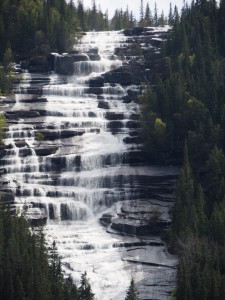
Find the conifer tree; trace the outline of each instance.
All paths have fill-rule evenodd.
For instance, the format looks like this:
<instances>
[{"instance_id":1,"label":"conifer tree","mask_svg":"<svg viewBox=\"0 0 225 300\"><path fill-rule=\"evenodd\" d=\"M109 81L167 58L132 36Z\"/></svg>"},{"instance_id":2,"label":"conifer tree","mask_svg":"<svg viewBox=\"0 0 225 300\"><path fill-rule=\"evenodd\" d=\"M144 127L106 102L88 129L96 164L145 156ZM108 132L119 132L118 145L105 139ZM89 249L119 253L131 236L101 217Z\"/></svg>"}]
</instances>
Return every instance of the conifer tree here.
<instances>
[{"instance_id":1,"label":"conifer tree","mask_svg":"<svg viewBox=\"0 0 225 300\"><path fill-rule=\"evenodd\" d=\"M93 300L94 298L94 293L93 295L92 290L89 282L87 278L87 275L86 270L81 276L81 283L79 289L78 287L79 295L79 300Z\"/></svg>"},{"instance_id":2,"label":"conifer tree","mask_svg":"<svg viewBox=\"0 0 225 300\"><path fill-rule=\"evenodd\" d=\"M155 1L154 12L154 26L158 27L156 26L158 26L158 11L157 4Z\"/></svg>"},{"instance_id":3,"label":"conifer tree","mask_svg":"<svg viewBox=\"0 0 225 300\"><path fill-rule=\"evenodd\" d=\"M144 18L144 7L143 0L141 0L140 7L140 18L139 25L143 26Z\"/></svg>"},{"instance_id":4,"label":"conifer tree","mask_svg":"<svg viewBox=\"0 0 225 300\"><path fill-rule=\"evenodd\" d=\"M137 300L138 294L137 287L136 289L135 283L133 278L132 277L130 284L130 285L126 293L126 297L125 300Z\"/></svg>"}]
</instances>

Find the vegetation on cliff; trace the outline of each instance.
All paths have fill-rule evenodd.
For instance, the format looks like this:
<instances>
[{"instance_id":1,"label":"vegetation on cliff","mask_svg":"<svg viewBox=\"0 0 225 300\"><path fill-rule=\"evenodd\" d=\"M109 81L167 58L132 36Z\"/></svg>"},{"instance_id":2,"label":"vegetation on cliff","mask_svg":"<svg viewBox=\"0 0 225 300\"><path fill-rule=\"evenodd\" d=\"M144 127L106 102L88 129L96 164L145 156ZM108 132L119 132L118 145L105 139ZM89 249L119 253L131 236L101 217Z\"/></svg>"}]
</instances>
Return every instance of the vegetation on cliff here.
<instances>
[{"instance_id":1,"label":"vegetation on cliff","mask_svg":"<svg viewBox=\"0 0 225 300\"><path fill-rule=\"evenodd\" d=\"M224 229L225 221L225 186L224 182L225 174L225 124L224 120L225 112L225 70L224 66L225 56L224 48L225 24L225 1L221 0L219 5L213 0L197 0L183 8L181 15L174 15L174 26L164 48L166 71L162 74L155 74L154 80L147 88L142 98L143 106L143 134L149 156L159 161L167 161L174 159L181 162L185 147L183 165L177 187L176 196L176 201L173 211L173 225L170 235L173 244L177 247L181 256L178 268L178 277L176 293L173 298L178 300L189 299L223 299L225 292L225 269L224 265L225 241Z\"/></svg>"},{"instance_id":2,"label":"vegetation on cliff","mask_svg":"<svg viewBox=\"0 0 225 300\"><path fill-rule=\"evenodd\" d=\"M26 220L22 217L12 216L9 209L0 204L0 298L3 300L29 300L34 299L41 300L83 300L81 299L89 300L93 299L94 294L92 293L90 285L88 281L86 273L82 274L80 286L78 287L73 283L71 278L65 278L61 268L61 264L54 241L50 248L47 247L42 230L33 232L30 228Z\"/></svg>"}]
</instances>

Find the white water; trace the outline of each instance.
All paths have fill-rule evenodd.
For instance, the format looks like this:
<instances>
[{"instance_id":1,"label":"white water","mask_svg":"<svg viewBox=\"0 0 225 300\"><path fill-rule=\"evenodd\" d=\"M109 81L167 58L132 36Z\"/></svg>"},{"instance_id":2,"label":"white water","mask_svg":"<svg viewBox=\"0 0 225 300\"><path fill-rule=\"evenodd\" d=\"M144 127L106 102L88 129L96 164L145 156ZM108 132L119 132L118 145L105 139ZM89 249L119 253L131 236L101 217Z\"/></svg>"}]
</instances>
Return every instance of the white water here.
<instances>
[{"instance_id":1,"label":"white water","mask_svg":"<svg viewBox=\"0 0 225 300\"><path fill-rule=\"evenodd\" d=\"M48 219L45 229L48 242L56 241L65 272L78 282L82 273L87 272L96 300L123 300L132 276L140 289L140 299L156 299L163 294L163 299L169 299L164 282L173 278L175 273L162 267L151 267L140 264L132 264L126 261L130 259L142 262L156 262L170 266L175 266L176 260L168 254L164 246L156 247L146 246L138 249L134 248L117 247L127 242L132 243L141 241L137 238L107 233L97 220L105 212L115 213L122 201L135 199L141 195L139 185L141 181L140 177L144 176L172 174L173 168L156 168L125 164L128 153L139 149L139 145L131 144L125 144L123 140L133 129L126 126L132 114L139 114L139 105L133 102L127 104L123 103L122 98L126 93L126 88L119 85L111 86L105 83L101 97L108 104L109 109L99 108L99 100L96 94L89 93L88 80L110 70L121 66L122 62L114 54L114 49L126 43L126 39L120 32L92 32L86 34L76 49L86 53L93 48L99 48L100 61L89 61L74 63L74 76L61 76L54 74L50 75L50 83L43 88L47 102L21 103L21 99L32 97L26 94L26 90L29 86L28 74L19 87L25 94L16 96L17 101L14 110L32 110L48 112L43 116L20 119L19 124L10 125L4 142L13 146L5 165L11 188L17 196L16 201L21 204L28 203L34 203L46 211ZM119 128L114 135L108 126L111 122L104 117L110 112L123 115ZM43 156L36 156L35 148L50 146L57 147L56 153ZM51 140L35 141L35 133L40 132L57 134L58 138ZM16 145L16 139L25 141L26 145L22 149L30 149L30 154L24 157L20 156L20 150ZM65 130L83 132L83 134L66 138L60 138ZM157 237L146 237L140 240L159 241ZM132 85L131 89L139 89Z\"/></svg>"}]
</instances>

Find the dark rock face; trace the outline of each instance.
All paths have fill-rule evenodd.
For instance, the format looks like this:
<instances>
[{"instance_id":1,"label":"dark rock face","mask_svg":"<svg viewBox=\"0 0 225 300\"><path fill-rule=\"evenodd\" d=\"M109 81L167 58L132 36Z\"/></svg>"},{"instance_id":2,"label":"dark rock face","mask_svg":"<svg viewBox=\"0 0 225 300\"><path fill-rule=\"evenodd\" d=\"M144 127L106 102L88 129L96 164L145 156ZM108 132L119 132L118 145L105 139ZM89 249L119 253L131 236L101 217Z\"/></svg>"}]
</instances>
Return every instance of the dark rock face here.
<instances>
[{"instance_id":1,"label":"dark rock face","mask_svg":"<svg viewBox=\"0 0 225 300\"><path fill-rule=\"evenodd\" d=\"M74 68L73 63L83 61L88 61L89 59L88 55L79 53L80 54L69 54L58 56L56 56L55 61L55 72L59 74L66 75L72 75L74 72Z\"/></svg>"},{"instance_id":2,"label":"dark rock face","mask_svg":"<svg viewBox=\"0 0 225 300\"><path fill-rule=\"evenodd\" d=\"M38 117L40 116L39 112L33 111L29 111L19 110L17 111L7 111L6 113L6 117L8 120L12 120L20 118L33 118Z\"/></svg>"},{"instance_id":3,"label":"dark rock face","mask_svg":"<svg viewBox=\"0 0 225 300\"><path fill-rule=\"evenodd\" d=\"M44 208L32 207L33 208L28 208L26 212L26 217L31 226L36 227L46 225L47 219L47 217L46 212Z\"/></svg>"},{"instance_id":4,"label":"dark rock face","mask_svg":"<svg viewBox=\"0 0 225 300\"><path fill-rule=\"evenodd\" d=\"M127 29L123 31L124 35L127 36L137 36L142 35L151 29L148 29L144 27L137 27L132 29Z\"/></svg>"},{"instance_id":5,"label":"dark rock face","mask_svg":"<svg viewBox=\"0 0 225 300\"><path fill-rule=\"evenodd\" d=\"M9 145L0 145L0 158L4 157L7 153L7 150L9 150L13 148L11 144L7 144Z\"/></svg>"},{"instance_id":6,"label":"dark rock face","mask_svg":"<svg viewBox=\"0 0 225 300\"><path fill-rule=\"evenodd\" d=\"M97 77L95 77L90 79L88 82L89 86L92 87L103 87L104 83L104 78L101 76Z\"/></svg>"},{"instance_id":7,"label":"dark rock face","mask_svg":"<svg viewBox=\"0 0 225 300\"><path fill-rule=\"evenodd\" d=\"M111 223L113 216L114 215L106 213L104 214L103 214L99 220L102 225L106 227L108 227Z\"/></svg>"},{"instance_id":8,"label":"dark rock face","mask_svg":"<svg viewBox=\"0 0 225 300\"><path fill-rule=\"evenodd\" d=\"M111 121L116 120L123 120L124 118L124 114L122 113L106 112L105 117L107 120L113 120Z\"/></svg>"},{"instance_id":9,"label":"dark rock face","mask_svg":"<svg viewBox=\"0 0 225 300\"><path fill-rule=\"evenodd\" d=\"M27 148L23 148L19 150L19 157L25 157L31 155L32 155L31 149Z\"/></svg>"},{"instance_id":10,"label":"dark rock face","mask_svg":"<svg viewBox=\"0 0 225 300\"><path fill-rule=\"evenodd\" d=\"M101 58L98 52L98 48L91 48L93 49L89 49L89 51L87 53L89 57L90 60L93 61L100 61Z\"/></svg>"},{"instance_id":11,"label":"dark rock face","mask_svg":"<svg viewBox=\"0 0 225 300\"><path fill-rule=\"evenodd\" d=\"M56 146L45 146L41 147L41 146L39 147L34 149L35 152L37 156L47 156L55 153L58 149L58 147Z\"/></svg>"},{"instance_id":12,"label":"dark rock face","mask_svg":"<svg viewBox=\"0 0 225 300\"><path fill-rule=\"evenodd\" d=\"M14 195L10 192L8 192L0 191L0 199L1 203L7 204L11 204L14 203Z\"/></svg>"},{"instance_id":13,"label":"dark rock face","mask_svg":"<svg viewBox=\"0 0 225 300\"><path fill-rule=\"evenodd\" d=\"M98 108L107 109L111 108L109 107L109 103L105 101L99 101L98 104Z\"/></svg>"},{"instance_id":14,"label":"dark rock face","mask_svg":"<svg viewBox=\"0 0 225 300\"><path fill-rule=\"evenodd\" d=\"M169 205L167 208L166 204L163 209L159 206L156 200L149 201L145 201L131 200L133 201L128 201L122 204L120 209L114 217L105 216L103 215L100 221L107 224L111 223L111 229L124 233L131 235L159 235L163 229L166 229L171 224L171 220L168 214ZM152 196L153 199L155 196Z\"/></svg>"},{"instance_id":15,"label":"dark rock face","mask_svg":"<svg viewBox=\"0 0 225 300\"><path fill-rule=\"evenodd\" d=\"M16 147L21 148L28 146L26 142L24 141L26 140L17 140L15 143Z\"/></svg>"},{"instance_id":16,"label":"dark rock face","mask_svg":"<svg viewBox=\"0 0 225 300\"><path fill-rule=\"evenodd\" d=\"M160 221L162 222L157 222L150 224L145 223L145 224L137 220L136 221L132 220L128 220L114 219L112 222L111 228L120 232L125 233L131 235L146 235L150 234L155 235L159 235L162 230L168 227L168 226L172 223Z\"/></svg>"},{"instance_id":17,"label":"dark rock face","mask_svg":"<svg viewBox=\"0 0 225 300\"><path fill-rule=\"evenodd\" d=\"M50 67L49 60L44 56L40 56L32 58L31 58L27 60L21 62L21 67L22 69L26 69L30 71L31 72L42 73L49 72L51 69L51 65Z\"/></svg>"},{"instance_id":18,"label":"dark rock face","mask_svg":"<svg viewBox=\"0 0 225 300\"><path fill-rule=\"evenodd\" d=\"M68 138L76 136L80 136L84 134L85 132L85 130L63 130L59 131L55 130L51 130L45 129L46 130L41 130L40 133L42 133L44 137L45 140L53 141L52 140Z\"/></svg>"},{"instance_id":19,"label":"dark rock face","mask_svg":"<svg viewBox=\"0 0 225 300\"><path fill-rule=\"evenodd\" d=\"M121 67L121 68L116 69L109 72L104 75L105 81L106 82L115 83L119 83L124 86L130 85L134 83L136 81L135 78L135 73L134 75L130 68L125 67Z\"/></svg>"}]
</instances>

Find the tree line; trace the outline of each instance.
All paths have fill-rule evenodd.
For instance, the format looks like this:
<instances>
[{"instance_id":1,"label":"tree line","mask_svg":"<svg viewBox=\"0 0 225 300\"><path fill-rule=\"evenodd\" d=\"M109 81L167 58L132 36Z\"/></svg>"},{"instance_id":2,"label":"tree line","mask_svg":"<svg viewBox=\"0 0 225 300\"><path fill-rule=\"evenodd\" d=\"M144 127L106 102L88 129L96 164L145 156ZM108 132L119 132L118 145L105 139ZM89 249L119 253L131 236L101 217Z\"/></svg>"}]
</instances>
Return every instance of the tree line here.
<instances>
[{"instance_id":1,"label":"tree line","mask_svg":"<svg viewBox=\"0 0 225 300\"><path fill-rule=\"evenodd\" d=\"M218 4L213 0L195 0L189 5L185 4L180 15L176 13L173 21L174 25L164 46L163 51L165 70L162 74L157 73L153 78L153 82L146 84L144 93L142 97L142 130L147 153L153 160L167 163L184 161L178 182L175 195L176 201L172 211L173 221L172 228L167 236L172 248L178 252L180 256L177 278L177 286L172 298L179 300L188 299L216 300L223 299L225 294L225 236L224 232L225 220L225 82L224 60L225 56L225 1L221 0Z\"/></svg>"},{"instance_id":2,"label":"tree line","mask_svg":"<svg viewBox=\"0 0 225 300\"><path fill-rule=\"evenodd\" d=\"M47 246L42 229L36 230L31 229L27 221L24 216L12 215L10 208L0 203L0 299L5 300L90 300L94 300L94 295L86 273L81 274L80 285L74 283L71 277L66 277L62 270L62 265L60 260L55 241L51 246ZM132 279L126 294L126 300L137 300L138 292L134 280Z\"/></svg>"},{"instance_id":3,"label":"tree line","mask_svg":"<svg viewBox=\"0 0 225 300\"><path fill-rule=\"evenodd\" d=\"M3 300L41 300L91 300L95 298L88 280L86 272L81 275L81 281L79 287L74 283L70 277L65 277L61 265L55 242L49 248L46 243L43 232L41 229L35 231L31 229L25 218L12 215L9 208L0 203L0 298Z\"/></svg>"}]
</instances>

